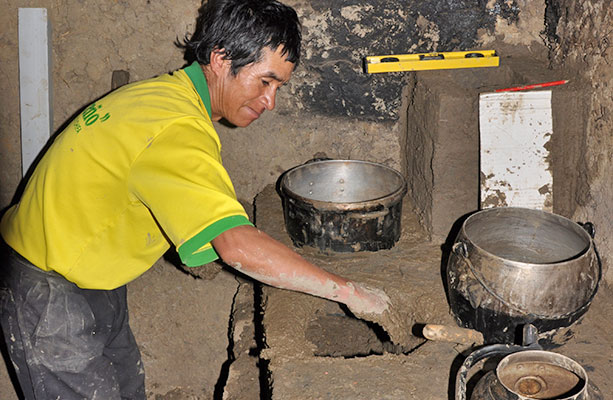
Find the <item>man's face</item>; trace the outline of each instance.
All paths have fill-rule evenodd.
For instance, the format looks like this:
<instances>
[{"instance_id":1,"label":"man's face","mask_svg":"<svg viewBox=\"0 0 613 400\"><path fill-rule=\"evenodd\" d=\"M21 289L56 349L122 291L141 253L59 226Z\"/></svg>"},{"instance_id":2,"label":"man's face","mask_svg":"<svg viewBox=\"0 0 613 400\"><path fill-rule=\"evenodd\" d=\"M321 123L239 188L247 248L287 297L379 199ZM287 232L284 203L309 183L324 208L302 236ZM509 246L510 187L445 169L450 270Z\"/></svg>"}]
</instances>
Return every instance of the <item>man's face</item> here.
<instances>
[{"instance_id":1,"label":"man's face","mask_svg":"<svg viewBox=\"0 0 613 400\"><path fill-rule=\"evenodd\" d=\"M277 90L290 79L294 67L294 63L288 62L285 55L281 56L282 46L273 51L267 47L262 50L262 59L258 62L249 64L240 69L237 75L232 75L227 62L227 72L222 80L220 109L220 113L226 120L235 125L241 127L247 126L256 119L266 110L272 110L275 106L275 98Z\"/></svg>"}]
</instances>

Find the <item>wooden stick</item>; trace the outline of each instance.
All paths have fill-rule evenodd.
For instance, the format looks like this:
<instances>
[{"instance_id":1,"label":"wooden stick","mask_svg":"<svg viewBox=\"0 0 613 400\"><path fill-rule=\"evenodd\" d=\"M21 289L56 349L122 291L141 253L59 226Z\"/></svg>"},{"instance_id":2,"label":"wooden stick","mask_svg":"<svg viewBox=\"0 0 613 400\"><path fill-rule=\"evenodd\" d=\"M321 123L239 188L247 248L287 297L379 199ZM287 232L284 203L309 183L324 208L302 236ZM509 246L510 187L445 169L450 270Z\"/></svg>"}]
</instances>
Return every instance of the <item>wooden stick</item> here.
<instances>
[{"instance_id":1,"label":"wooden stick","mask_svg":"<svg viewBox=\"0 0 613 400\"><path fill-rule=\"evenodd\" d=\"M424 327L422 332L425 338L435 341L440 341L465 344L483 344L484 340L481 332L475 330L457 327L458 326L451 326L431 324L426 324Z\"/></svg>"}]
</instances>

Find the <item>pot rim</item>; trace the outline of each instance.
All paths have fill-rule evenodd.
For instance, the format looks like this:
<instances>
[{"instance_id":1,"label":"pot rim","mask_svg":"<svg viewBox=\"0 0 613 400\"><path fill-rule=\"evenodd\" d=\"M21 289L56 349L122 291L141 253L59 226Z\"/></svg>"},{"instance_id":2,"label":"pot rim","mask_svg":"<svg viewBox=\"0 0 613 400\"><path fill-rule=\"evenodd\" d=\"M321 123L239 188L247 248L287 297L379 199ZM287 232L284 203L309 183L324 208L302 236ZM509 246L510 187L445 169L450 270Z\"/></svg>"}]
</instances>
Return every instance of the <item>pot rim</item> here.
<instances>
[{"instance_id":1,"label":"pot rim","mask_svg":"<svg viewBox=\"0 0 613 400\"><path fill-rule=\"evenodd\" d=\"M364 209L374 208L383 203L388 202L393 205L403 198L407 191L407 183L405 177L398 171L383 164L369 161L345 159L327 159L309 162L294 167L284 172L280 182L280 192L287 198L301 202L301 203L310 205L318 210L339 211L353 211L357 210L364 211ZM347 202L340 202L317 200L311 199L300 195L289 188L287 183L289 175L300 169L319 164L337 164L335 163L367 164L382 168L394 174L399 178L401 183L397 189L383 196L363 201Z\"/></svg>"},{"instance_id":2,"label":"pot rim","mask_svg":"<svg viewBox=\"0 0 613 400\"><path fill-rule=\"evenodd\" d=\"M508 387L506 383L500 378L501 371L513 362L517 362L542 361L565 369L577 375L583 382L581 390L577 393L569 397L564 397L567 399L576 399L587 390L589 383L589 377L585 369L580 363L573 359L562 354L543 350L522 350L503 357L496 367L496 375L499 381L505 389L514 394L520 399L530 400L533 397L526 397L519 394L512 388ZM519 358L521 360L515 360Z\"/></svg>"},{"instance_id":3,"label":"pot rim","mask_svg":"<svg viewBox=\"0 0 613 400\"><path fill-rule=\"evenodd\" d=\"M535 265L545 269L560 268L561 266L573 264L578 259L590 254L594 254L594 242L590 234L577 223L561 215L541 210L532 209L523 207L518 207L507 206L503 207L496 207L480 210L470 215L462 224L461 233L471 246L479 250L487 256L498 260L502 260L505 267L525 269L532 269ZM587 241L587 245L579 252L569 258L551 262L543 263L519 261L502 257L491 252L478 245L475 241L470 238L467 233L467 224L477 217L490 212L500 212L500 210L504 210L503 212L519 210L525 211L530 213L549 216L560 219L572 226L578 226L577 230Z\"/></svg>"}]
</instances>

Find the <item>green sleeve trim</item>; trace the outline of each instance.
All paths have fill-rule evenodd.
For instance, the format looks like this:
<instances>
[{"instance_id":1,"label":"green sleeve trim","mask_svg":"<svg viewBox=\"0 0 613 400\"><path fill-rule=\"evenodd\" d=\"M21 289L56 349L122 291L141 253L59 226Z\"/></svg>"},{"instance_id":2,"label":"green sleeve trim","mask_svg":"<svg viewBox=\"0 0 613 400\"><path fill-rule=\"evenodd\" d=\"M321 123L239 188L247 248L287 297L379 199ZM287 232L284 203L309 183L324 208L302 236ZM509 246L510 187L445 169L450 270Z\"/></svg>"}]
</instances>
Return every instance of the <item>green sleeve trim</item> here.
<instances>
[{"instance_id":1,"label":"green sleeve trim","mask_svg":"<svg viewBox=\"0 0 613 400\"><path fill-rule=\"evenodd\" d=\"M222 233L232 228L243 225L254 226L244 215L237 215L224 218L214 223L200 232L184 243L178 248L178 253L182 261L186 266L191 267L200 266L218 259L219 257L213 247L202 248L208 244L216 237Z\"/></svg>"},{"instance_id":2,"label":"green sleeve trim","mask_svg":"<svg viewBox=\"0 0 613 400\"><path fill-rule=\"evenodd\" d=\"M205 76L200 65L196 60L192 64L184 69L197 91L208 113L210 119L212 119L211 104L210 94L209 91Z\"/></svg>"}]
</instances>

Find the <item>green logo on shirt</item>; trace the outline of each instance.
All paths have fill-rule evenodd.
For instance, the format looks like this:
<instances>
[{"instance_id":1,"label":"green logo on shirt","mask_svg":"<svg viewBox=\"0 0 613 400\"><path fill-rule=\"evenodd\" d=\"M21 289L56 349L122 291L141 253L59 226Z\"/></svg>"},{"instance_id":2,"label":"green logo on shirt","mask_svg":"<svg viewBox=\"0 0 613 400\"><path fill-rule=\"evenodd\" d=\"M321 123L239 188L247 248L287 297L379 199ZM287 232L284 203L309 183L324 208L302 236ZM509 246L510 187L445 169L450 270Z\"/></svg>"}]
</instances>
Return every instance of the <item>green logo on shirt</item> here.
<instances>
[{"instance_id":1,"label":"green logo on shirt","mask_svg":"<svg viewBox=\"0 0 613 400\"><path fill-rule=\"evenodd\" d=\"M93 103L83 111L81 115L86 126L90 126L99 120L101 124L110 118L110 114L108 112L102 116L100 116L102 112L101 111L102 105L98 105L95 103ZM80 124L78 120L74 124L77 134L82 130L82 126Z\"/></svg>"}]
</instances>

